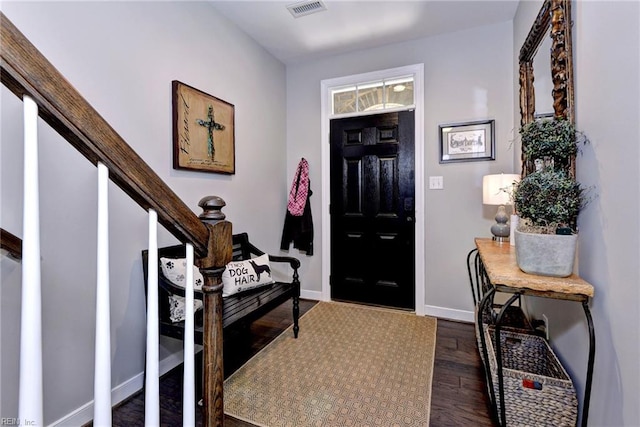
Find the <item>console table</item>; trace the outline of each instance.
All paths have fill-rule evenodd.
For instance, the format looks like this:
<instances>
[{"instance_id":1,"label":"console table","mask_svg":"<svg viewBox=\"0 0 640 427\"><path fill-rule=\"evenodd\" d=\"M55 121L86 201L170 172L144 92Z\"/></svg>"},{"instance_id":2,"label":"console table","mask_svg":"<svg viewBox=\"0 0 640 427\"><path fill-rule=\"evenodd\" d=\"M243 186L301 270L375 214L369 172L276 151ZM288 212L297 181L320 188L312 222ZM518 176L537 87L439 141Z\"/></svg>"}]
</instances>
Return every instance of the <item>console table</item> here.
<instances>
[{"instance_id":1,"label":"console table","mask_svg":"<svg viewBox=\"0 0 640 427\"><path fill-rule=\"evenodd\" d=\"M501 320L507 308L523 295L574 301L581 303L585 314L589 333L589 352L585 390L582 413L582 426L587 426L590 396L592 384L595 353L595 335L592 318L588 304L589 300L594 294L593 286L574 274L565 278L559 278L528 274L520 270L516 262L515 248L507 243L501 243L488 238L475 238L476 248L469 253L467 261L475 250L480 261L480 266L476 268L476 280L481 279L487 286L483 295L478 295L479 301L476 320L482 331L482 313L493 302L493 298L496 292L508 293L512 295L500 310L495 322L495 342L500 343ZM498 370L497 374L500 405L499 423L506 426L506 421L502 367L502 354L501 345L497 344L495 354ZM496 403L488 360L487 345L482 332L480 336L484 362L492 403L496 409ZM469 271L473 290L473 280Z\"/></svg>"}]
</instances>

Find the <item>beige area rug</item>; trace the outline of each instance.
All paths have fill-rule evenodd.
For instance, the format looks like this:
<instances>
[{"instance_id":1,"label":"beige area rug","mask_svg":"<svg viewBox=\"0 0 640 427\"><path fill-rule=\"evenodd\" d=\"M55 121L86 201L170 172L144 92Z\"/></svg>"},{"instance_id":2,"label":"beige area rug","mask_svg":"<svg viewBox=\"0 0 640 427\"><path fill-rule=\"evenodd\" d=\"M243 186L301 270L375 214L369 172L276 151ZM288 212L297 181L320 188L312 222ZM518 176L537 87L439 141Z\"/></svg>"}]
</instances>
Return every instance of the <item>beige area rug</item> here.
<instances>
[{"instance_id":1,"label":"beige area rug","mask_svg":"<svg viewBox=\"0 0 640 427\"><path fill-rule=\"evenodd\" d=\"M272 342L224 382L224 407L227 415L261 426L321 427L372 426L428 426L436 333L436 319L394 310L374 308L351 304L320 302L300 318L300 338L294 339L290 328Z\"/></svg>"}]
</instances>

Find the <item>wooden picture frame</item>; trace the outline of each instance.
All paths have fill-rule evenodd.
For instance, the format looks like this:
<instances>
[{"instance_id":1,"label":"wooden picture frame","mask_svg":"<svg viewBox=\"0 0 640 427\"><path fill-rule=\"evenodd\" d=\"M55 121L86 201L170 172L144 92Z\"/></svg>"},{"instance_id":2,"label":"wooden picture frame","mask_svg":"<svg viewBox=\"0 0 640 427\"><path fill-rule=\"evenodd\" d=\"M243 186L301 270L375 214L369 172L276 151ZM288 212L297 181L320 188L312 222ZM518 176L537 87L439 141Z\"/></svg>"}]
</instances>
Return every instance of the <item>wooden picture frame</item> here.
<instances>
[{"instance_id":1,"label":"wooden picture frame","mask_svg":"<svg viewBox=\"0 0 640 427\"><path fill-rule=\"evenodd\" d=\"M440 145L440 163L479 161L495 160L495 151L494 120L479 121L439 125Z\"/></svg>"},{"instance_id":2,"label":"wooden picture frame","mask_svg":"<svg viewBox=\"0 0 640 427\"><path fill-rule=\"evenodd\" d=\"M574 82L572 35L572 0L544 0L540 10L522 46L519 54L520 110L520 127L540 118L536 114L536 88L534 82L538 80L550 78L553 86L548 108L553 108L553 116L558 119L564 119L575 124ZM538 55L550 56L550 68L534 70L534 63ZM533 161L525 158L523 153L522 160L523 177L535 170L535 165ZM576 173L576 165L575 158L570 160L569 173L574 178ZM539 48L546 38L551 38L551 46L550 51ZM538 98L547 94L538 93Z\"/></svg>"},{"instance_id":3,"label":"wooden picture frame","mask_svg":"<svg viewBox=\"0 0 640 427\"><path fill-rule=\"evenodd\" d=\"M173 168L225 174L235 174L235 138L234 105L178 81L174 80L172 84L173 134Z\"/></svg>"}]
</instances>

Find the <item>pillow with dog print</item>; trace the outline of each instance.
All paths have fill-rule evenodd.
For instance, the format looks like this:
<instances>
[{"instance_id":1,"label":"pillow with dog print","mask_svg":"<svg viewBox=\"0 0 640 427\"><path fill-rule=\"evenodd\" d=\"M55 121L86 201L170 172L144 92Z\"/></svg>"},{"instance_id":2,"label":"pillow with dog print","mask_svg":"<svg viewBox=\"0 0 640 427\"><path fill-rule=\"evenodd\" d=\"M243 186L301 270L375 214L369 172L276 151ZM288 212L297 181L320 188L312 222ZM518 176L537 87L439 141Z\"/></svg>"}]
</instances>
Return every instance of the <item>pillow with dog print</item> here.
<instances>
[{"instance_id":1,"label":"pillow with dog print","mask_svg":"<svg viewBox=\"0 0 640 427\"><path fill-rule=\"evenodd\" d=\"M223 289L223 298L243 291L274 283L274 281L271 276L271 271L268 256L269 255L265 254L255 258L243 261L233 261L227 264L225 270L222 275Z\"/></svg>"},{"instance_id":2,"label":"pillow with dog print","mask_svg":"<svg viewBox=\"0 0 640 427\"><path fill-rule=\"evenodd\" d=\"M186 274L186 258L167 258L161 257L160 259L163 275L173 284L182 288L185 288ZM204 282L204 279L198 268L194 264L193 268L194 290L201 290Z\"/></svg>"},{"instance_id":3,"label":"pillow with dog print","mask_svg":"<svg viewBox=\"0 0 640 427\"><path fill-rule=\"evenodd\" d=\"M169 295L168 298L169 302L170 316L171 321L175 323L178 322L184 321L186 317L186 305L185 298L178 295ZM203 301L198 299L194 299L194 304L193 309L194 313L203 308Z\"/></svg>"}]
</instances>

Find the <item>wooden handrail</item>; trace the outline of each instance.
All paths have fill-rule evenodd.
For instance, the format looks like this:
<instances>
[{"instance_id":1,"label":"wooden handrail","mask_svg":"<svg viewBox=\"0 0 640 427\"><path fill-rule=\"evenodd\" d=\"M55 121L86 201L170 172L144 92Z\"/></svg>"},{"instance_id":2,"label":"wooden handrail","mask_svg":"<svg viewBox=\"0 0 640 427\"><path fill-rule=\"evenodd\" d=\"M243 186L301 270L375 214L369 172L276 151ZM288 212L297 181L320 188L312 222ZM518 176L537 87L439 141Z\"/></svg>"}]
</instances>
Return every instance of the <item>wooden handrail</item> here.
<instances>
[{"instance_id":1,"label":"wooden handrail","mask_svg":"<svg viewBox=\"0 0 640 427\"><path fill-rule=\"evenodd\" d=\"M61 74L29 41L11 22L4 14L0 12L0 52L1 82L20 98L27 94L38 104L40 116L89 160L94 164L101 162L108 167L111 180L116 184L145 210L154 209L158 215L158 221L170 232L183 243L192 243L198 257L206 257L209 231L203 223L119 135Z\"/></svg>"},{"instance_id":2,"label":"wooden handrail","mask_svg":"<svg viewBox=\"0 0 640 427\"><path fill-rule=\"evenodd\" d=\"M201 200L200 205L203 209L202 221L178 197L79 93L0 11L0 63L2 83L21 99L26 95L30 97L37 103L40 117L94 164L103 163L109 169L110 179L145 210L152 209L157 212L158 221L170 232L183 243L191 243L198 258L197 262L206 278L206 293L204 312L211 313L207 317L209 338L204 342L205 377L205 391L209 404L205 411L205 426L221 426L224 420L222 400L223 388L222 320L219 312L222 304L221 289L221 273L225 264L231 259L231 226L218 211L224 205L224 201L209 197ZM5 235L3 231L3 248Z\"/></svg>"},{"instance_id":3,"label":"wooden handrail","mask_svg":"<svg viewBox=\"0 0 640 427\"><path fill-rule=\"evenodd\" d=\"M22 240L16 236L9 232L1 228L0 229L0 248L6 250L10 256L18 260L22 258Z\"/></svg>"}]
</instances>

